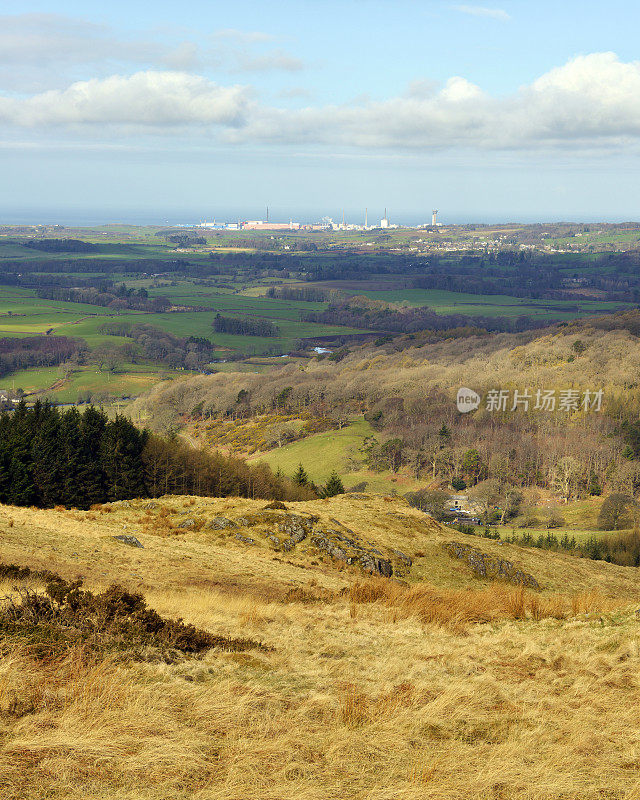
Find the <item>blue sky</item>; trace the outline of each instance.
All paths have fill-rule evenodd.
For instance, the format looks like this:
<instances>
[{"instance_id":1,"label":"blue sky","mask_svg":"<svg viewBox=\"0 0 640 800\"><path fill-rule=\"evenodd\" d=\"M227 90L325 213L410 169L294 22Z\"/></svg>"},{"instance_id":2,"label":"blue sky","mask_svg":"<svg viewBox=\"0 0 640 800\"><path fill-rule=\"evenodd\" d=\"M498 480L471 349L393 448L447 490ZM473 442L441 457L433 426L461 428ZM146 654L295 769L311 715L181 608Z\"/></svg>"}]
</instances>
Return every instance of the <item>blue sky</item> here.
<instances>
[{"instance_id":1,"label":"blue sky","mask_svg":"<svg viewBox=\"0 0 640 800\"><path fill-rule=\"evenodd\" d=\"M438 206L445 221L640 219L637 185L640 130L640 47L636 40L640 12L633 2L490 0L481 3L397 0L392 3L375 0L281 3L155 2L150 13L148 4L115 0L99 9L70 0L63 2L0 3L0 155L4 190L0 195L0 221L191 220L201 218L259 218L268 202L274 217L312 219L326 214L360 219L366 205L375 217L387 206L393 221L419 222Z\"/></svg>"}]
</instances>

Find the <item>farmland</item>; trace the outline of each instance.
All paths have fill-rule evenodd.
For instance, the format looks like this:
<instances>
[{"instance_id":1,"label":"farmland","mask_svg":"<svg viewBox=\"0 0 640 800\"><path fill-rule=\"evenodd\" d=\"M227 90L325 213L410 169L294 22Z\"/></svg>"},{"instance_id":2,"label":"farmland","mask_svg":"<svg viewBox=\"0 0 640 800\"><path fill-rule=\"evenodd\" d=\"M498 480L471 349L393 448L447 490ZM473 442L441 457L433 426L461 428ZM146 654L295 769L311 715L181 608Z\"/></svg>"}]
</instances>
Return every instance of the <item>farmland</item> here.
<instances>
[{"instance_id":1,"label":"farmland","mask_svg":"<svg viewBox=\"0 0 640 800\"><path fill-rule=\"evenodd\" d=\"M0 337L62 336L81 341L89 350L83 361L58 367L47 366L16 371L3 383L64 402L72 402L83 394L115 399L140 394L156 381L185 374L185 365L176 362L160 364L123 345L131 342L104 325L119 322L145 326L185 341L190 338L211 342L210 370L236 369L257 372L271 367L283 355L319 344L338 349L355 337L387 333L384 314L395 314L393 331L402 331L403 317L410 309L430 309L450 327L462 320L495 320L495 330L509 330L509 326L561 322L630 307L634 292L614 296L600 289L569 296L540 292L497 293L500 269L509 286L519 287L519 258L495 256L491 248L506 247L541 233L525 226L443 228L436 231L400 229L386 231L284 232L269 237L251 232L190 231L120 225L80 229L0 229L0 273L5 275L0 291ZM565 279L594 281L621 268L589 251L581 255L561 251L548 263L558 276L554 286ZM328 312L330 299L283 299L267 295L270 286L334 290L332 297L347 307L348 313ZM211 327L217 313L228 319L264 321L274 326L273 335L241 335ZM432 260L430 253L440 253L445 240L450 248L475 253L480 241L489 255L471 256L485 261L471 271L482 277L472 291L463 266L460 277L451 277L468 256L447 252ZM76 284L112 293L113 302L72 302L79 298L51 299L51 287L72 287ZM611 227L583 238L606 247L633 247L637 231ZM364 298L380 302L380 318L364 315L349 305ZM130 307L122 292L146 297L147 306ZM583 241L562 227L553 242ZM148 308L154 300L176 308L173 312ZM455 291L440 286L443 280L460 284ZM448 278L424 278L436 269ZM267 357L261 365L251 359ZM493 283L490 293L480 290Z\"/></svg>"}]
</instances>

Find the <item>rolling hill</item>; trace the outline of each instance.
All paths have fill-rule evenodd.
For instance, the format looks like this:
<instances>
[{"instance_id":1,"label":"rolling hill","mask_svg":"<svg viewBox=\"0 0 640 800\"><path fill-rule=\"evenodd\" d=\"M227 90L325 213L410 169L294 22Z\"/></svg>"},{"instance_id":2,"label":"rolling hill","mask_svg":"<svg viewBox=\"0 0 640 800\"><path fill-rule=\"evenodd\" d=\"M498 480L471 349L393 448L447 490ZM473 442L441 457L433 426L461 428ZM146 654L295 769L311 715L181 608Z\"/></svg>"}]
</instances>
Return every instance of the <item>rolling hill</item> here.
<instances>
[{"instance_id":1,"label":"rolling hill","mask_svg":"<svg viewBox=\"0 0 640 800\"><path fill-rule=\"evenodd\" d=\"M0 661L0 788L7 799L50 797L143 800L173 798L286 800L290 798L453 798L584 799L629 797L638 778L637 733L640 654L635 609L640 597L637 570L469 537L443 527L397 498L358 494L265 508L265 501L173 496L108 504L86 511L0 507L0 560L33 570L20 578L6 569L0 627L2 646ZM29 619L30 640L7 611L24 603L27 591L41 593L46 569L69 581L82 578L87 591L102 592L115 581L131 592L142 592L152 609L245 645L213 648L199 655L126 650L126 624L113 650L95 648L97 630L83 643L60 652L58 640L33 642L38 631L56 629ZM541 589L522 587L522 575L533 577ZM497 565L505 579L495 579Z\"/></svg>"}]
</instances>

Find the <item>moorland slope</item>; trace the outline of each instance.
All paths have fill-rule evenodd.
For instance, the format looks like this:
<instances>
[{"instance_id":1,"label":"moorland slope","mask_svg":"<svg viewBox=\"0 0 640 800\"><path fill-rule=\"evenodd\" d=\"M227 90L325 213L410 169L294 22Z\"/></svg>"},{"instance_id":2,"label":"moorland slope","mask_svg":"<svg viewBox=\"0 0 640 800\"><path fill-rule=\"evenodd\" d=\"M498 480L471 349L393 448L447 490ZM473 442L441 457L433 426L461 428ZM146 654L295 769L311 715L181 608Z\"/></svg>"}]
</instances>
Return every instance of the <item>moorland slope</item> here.
<instances>
[{"instance_id":1,"label":"moorland slope","mask_svg":"<svg viewBox=\"0 0 640 800\"><path fill-rule=\"evenodd\" d=\"M95 648L96 635L60 651L59 642L33 640L43 627L35 616L24 629L7 624L6 608L1 612L0 705L0 788L3 798L65 798L99 800L157 800L168 797L204 800L390 798L510 798L542 800L634 797L640 776L638 713L640 694L640 628L634 612L640 597L636 570L465 536L440 525L397 498L348 495L266 509L264 501L169 496L155 500L123 501L84 511L0 507L0 560L35 570L19 578L6 570L3 587L17 605L27 589L42 593L45 569L99 592L114 582L143 593L151 608L212 633L250 643L241 649L215 647L200 654L127 651L121 633L116 650ZM484 565L508 562L537 581L541 589L525 589L508 569L500 581L480 574L478 557L454 559L442 545L480 548Z\"/></svg>"}]
</instances>

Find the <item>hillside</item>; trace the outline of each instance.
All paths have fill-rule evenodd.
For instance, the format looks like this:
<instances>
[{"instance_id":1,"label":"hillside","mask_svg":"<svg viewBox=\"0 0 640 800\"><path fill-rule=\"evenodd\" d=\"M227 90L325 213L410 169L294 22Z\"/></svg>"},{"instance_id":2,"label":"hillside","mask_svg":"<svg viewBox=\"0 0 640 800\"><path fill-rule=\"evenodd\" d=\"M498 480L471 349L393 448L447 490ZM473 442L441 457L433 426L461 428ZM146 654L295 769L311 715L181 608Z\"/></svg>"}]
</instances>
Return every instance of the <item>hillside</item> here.
<instances>
[{"instance_id":1,"label":"hillside","mask_svg":"<svg viewBox=\"0 0 640 800\"><path fill-rule=\"evenodd\" d=\"M613 493L637 494L640 484L640 449L636 444L636 422L640 413L638 338L640 315L637 311L537 332L465 337L442 342L425 342L417 336L344 349L338 358L302 359L262 374L229 372L160 383L131 407L133 417L165 431L185 426L212 450L222 446L281 469L290 477L301 462L315 481L324 481L332 468L337 470L346 486L403 494L420 486L450 486L453 479L471 486L487 477L519 490L553 492L562 502ZM483 397L477 410L463 415L456 409L456 393L465 386ZM505 393L509 404L499 411L488 407L489 391ZM535 406L537 396L550 392L559 401L553 410ZM579 399L575 408L563 411L558 398L568 391ZM304 436L286 420L304 416L312 435ZM600 410L580 406L583 397L592 397L602 391ZM511 403L517 392L530 398L529 408Z\"/></svg>"},{"instance_id":2,"label":"hillside","mask_svg":"<svg viewBox=\"0 0 640 800\"><path fill-rule=\"evenodd\" d=\"M0 507L0 562L56 572L68 580L82 577L87 588L98 593L114 582L143 593L151 608L217 635L242 638L244 650L213 648L198 656L94 651L92 643L49 658L14 632L6 635L0 661L0 787L6 800L48 797L143 800L174 798L283 800L329 798L514 798L532 800L626 798L637 779L636 733L640 667L635 610L640 599L636 570L465 536L440 525L399 499L362 494L265 508L265 501L174 496L109 504L86 511ZM506 576L531 575L541 590L476 575L479 563L499 565ZM442 545L449 542L482 550L470 561L451 557ZM21 586L42 589L41 577L6 578L4 593ZM136 537L144 547L131 546L113 536Z\"/></svg>"}]
</instances>

